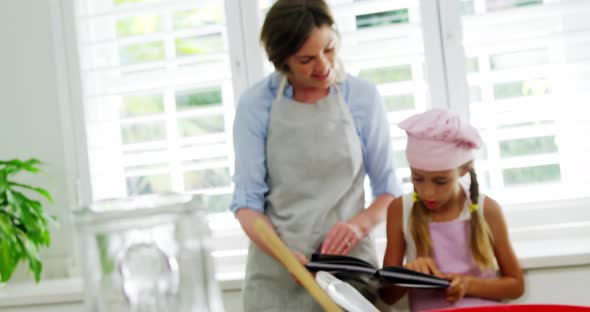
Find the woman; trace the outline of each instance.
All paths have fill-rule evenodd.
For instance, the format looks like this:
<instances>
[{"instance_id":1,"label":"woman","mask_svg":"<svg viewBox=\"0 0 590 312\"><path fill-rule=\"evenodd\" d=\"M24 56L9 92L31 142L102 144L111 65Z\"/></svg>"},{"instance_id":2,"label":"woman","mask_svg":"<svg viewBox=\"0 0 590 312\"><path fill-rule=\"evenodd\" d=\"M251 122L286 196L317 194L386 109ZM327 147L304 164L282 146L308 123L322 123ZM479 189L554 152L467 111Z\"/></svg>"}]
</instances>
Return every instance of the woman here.
<instances>
[{"instance_id":1,"label":"woman","mask_svg":"<svg viewBox=\"0 0 590 312\"><path fill-rule=\"evenodd\" d=\"M242 95L237 109L234 128L235 170L235 191L231 208L252 242L249 250L244 295L245 311L321 311L320 307L273 257L271 252L252 229L252 221L259 217L268 222L303 264L315 250L323 253L356 256L377 265L374 243L369 234L374 227L384 220L387 206L400 192L392 162L392 150L389 129L381 98L374 85L343 73L336 56L339 37L334 27L334 21L325 2L320 0L279 0L268 11L261 32L261 41L276 71L253 86ZM375 201L365 210L363 183L365 174L369 175Z\"/></svg>"}]
</instances>

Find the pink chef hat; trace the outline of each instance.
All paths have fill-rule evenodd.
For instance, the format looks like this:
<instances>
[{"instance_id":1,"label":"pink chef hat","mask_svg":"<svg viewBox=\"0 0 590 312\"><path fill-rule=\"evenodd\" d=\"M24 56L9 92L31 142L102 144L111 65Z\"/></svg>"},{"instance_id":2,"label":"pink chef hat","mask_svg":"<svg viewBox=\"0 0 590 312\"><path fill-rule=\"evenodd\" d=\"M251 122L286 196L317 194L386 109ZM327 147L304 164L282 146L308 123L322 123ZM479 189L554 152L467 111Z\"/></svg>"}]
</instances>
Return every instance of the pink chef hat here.
<instances>
[{"instance_id":1,"label":"pink chef hat","mask_svg":"<svg viewBox=\"0 0 590 312\"><path fill-rule=\"evenodd\" d=\"M461 120L459 116L444 109L436 108L423 113L414 115L401 122L398 126L402 129L406 130L408 137L406 152L407 157L410 167L427 171L440 171L454 169L466 163L474 158L472 150L477 148L481 145L482 141L480 136L475 128L469 124Z\"/></svg>"}]
</instances>

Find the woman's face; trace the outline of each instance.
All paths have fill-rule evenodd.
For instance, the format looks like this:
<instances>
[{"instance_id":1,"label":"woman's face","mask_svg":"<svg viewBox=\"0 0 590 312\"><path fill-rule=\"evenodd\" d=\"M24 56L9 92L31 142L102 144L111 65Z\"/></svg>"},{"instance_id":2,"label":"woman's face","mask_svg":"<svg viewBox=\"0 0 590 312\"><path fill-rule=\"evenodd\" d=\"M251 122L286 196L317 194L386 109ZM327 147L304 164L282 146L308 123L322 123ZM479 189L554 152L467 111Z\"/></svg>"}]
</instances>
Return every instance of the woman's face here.
<instances>
[{"instance_id":1,"label":"woman's face","mask_svg":"<svg viewBox=\"0 0 590 312\"><path fill-rule=\"evenodd\" d=\"M290 70L288 74L289 81L294 87L309 88L328 88L333 83L335 75L334 70L334 64L336 56L336 43L337 37L333 29L329 26L325 25L314 29L301 48L293 55L286 59L286 63Z\"/></svg>"},{"instance_id":2,"label":"woman's face","mask_svg":"<svg viewBox=\"0 0 590 312\"><path fill-rule=\"evenodd\" d=\"M460 176L460 169L447 170L443 171L427 171L411 168L411 174L412 182L420 199L428 209L435 211L444 210L447 203L451 202L460 192L459 180Z\"/></svg>"}]
</instances>

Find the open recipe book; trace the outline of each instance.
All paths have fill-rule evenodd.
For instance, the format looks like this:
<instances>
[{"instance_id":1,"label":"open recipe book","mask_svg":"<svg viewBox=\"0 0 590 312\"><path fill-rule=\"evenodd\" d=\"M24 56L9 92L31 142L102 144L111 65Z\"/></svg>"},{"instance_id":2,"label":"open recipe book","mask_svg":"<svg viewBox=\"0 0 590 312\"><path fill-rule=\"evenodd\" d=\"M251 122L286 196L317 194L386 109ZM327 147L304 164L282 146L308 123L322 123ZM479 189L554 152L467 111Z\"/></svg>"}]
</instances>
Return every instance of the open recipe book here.
<instances>
[{"instance_id":1,"label":"open recipe book","mask_svg":"<svg viewBox=\"0 0 590 312\"><path fill-rule=\"evenodd\" d=\"M401 267L394 266L390 266L379 269L365 261L354 257L337 255L313 254L310 261L305 265L308 270L312 272L323 271L339 274L364 276L368 276L373 280L378 280L380 284L392 283L398 286L412 288L448 288L450 284L448 280L431 275L421 273Z\"/></svg>"}]
</instances>

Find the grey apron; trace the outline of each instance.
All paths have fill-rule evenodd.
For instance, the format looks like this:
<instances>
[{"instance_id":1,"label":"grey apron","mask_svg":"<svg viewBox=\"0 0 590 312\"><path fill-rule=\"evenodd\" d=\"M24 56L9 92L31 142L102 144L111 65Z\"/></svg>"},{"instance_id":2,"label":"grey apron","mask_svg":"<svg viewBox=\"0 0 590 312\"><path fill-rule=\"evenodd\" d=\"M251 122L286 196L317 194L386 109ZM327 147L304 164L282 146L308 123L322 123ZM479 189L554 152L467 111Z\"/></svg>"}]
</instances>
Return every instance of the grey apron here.
<instances>
[{"instance_id":1,"label":"grey apron","mask_svg":"<svg viewBox=\"0 0 590 312\"><path fill-rule=\"evenodd\" d=\"M314 104L305 104L283 97L286 80L283 76L276 98L271 107L266 149L267 169L267 181L270 190L266 198L266 214L270 219L281 238L291 249L302 253L308 257L318 248L333 225L338 222L350 220L364 209L364 170L361 144L350 112L336 85L336 90ZM250 243L247 263L244 296L245 312L264 311L323 311L302 286L297 285L286 269L273 258ZM372 237L367 236L348 254L363 259L373 264L377 264L375 247Z\"/></svg>"}]
</instances>

